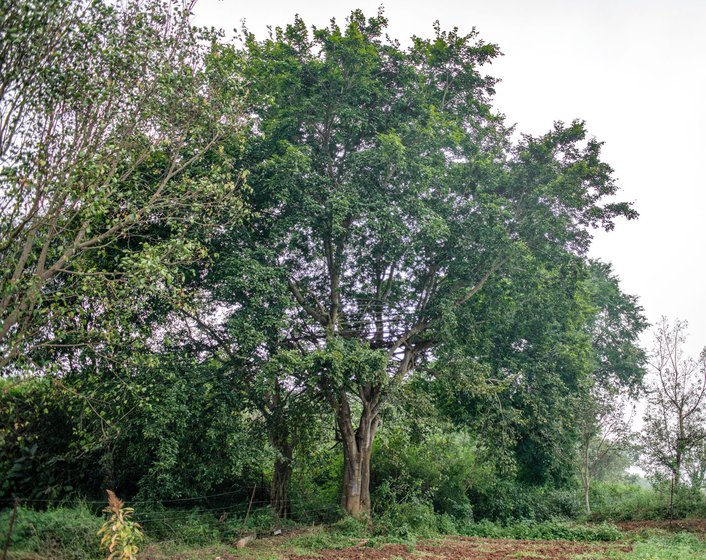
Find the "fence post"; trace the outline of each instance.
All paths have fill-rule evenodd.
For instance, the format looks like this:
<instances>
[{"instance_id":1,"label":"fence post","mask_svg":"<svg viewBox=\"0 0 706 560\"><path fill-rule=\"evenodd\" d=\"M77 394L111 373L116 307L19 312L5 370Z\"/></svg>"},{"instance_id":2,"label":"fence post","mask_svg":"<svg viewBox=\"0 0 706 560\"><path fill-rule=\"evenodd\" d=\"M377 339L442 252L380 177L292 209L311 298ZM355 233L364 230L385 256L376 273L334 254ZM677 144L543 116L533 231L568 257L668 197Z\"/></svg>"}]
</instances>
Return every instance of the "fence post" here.
<instances>
[{"instance_id":1,"label":"fence post","mask_svg":"<svg viewBox=\"0 0 706 560\"><path fill-rule=\"evenodd\" d=\"M15 497L14 502L13 509L10 520L7 537L4 546L2 560L7 560L7 555L8 551L14 524L17 510L20 501L18 497Z\"/></svg>"},{"instance_id":2,"label":"fence post","mask_svg":"<svg viewBox=\"0 0 706 560\"><path fill-rule=\"evenodd\" d=\"M245 524L246 523L250 513L255 494L257 486L257 484L253 485L253 489L248 507L245 518L243 524Z\"/></svg>"}]
</instances>

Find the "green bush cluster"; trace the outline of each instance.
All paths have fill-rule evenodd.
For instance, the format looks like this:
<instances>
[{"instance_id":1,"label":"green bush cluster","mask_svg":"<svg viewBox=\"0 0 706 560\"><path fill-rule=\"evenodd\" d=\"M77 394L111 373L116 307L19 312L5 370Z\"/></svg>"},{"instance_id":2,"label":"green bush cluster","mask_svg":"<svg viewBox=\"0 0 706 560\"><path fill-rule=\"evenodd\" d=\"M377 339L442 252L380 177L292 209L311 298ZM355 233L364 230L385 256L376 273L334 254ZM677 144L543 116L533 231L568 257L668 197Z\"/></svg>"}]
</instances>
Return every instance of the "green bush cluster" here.
<instances>
[{"instance_id":1,"label":"green bush cluster","mask_svg":"<svg viewBox=\"0 0 706 560\"><path fill-rule=\"evenodd\" d=\"M436 514L445 515L455 523L476 520L488 520L505 523L518 520L544 521L558 518L575 519L582 515L584 509L578 487L554 488L524 484L510 477L502 477L483 460L471 437L462 433L438 433L417 442L404 431L394 431L379 438L373 458L373 502L377 515L385 522L398 516L401 508L415 513L409 516L413 520L421 516L424 507Z\"/></svg>"},{"instance_id":2,"label":"green bush cluster","mask_svg":"<svg viewBox=\"0 0 706 560\"><path fill-rule=\"evenodd\" d=\"M615 482L605 483L597 482L591 490L592 515L590 519L599 521L604 520L622 521L643 520L655 520L669 518L706 517L706 497L701 491L694 491L689 488L680 488L674 493L672 506L670 509L670 491L668 487L662 487L657 485L654 489L639 485Z\"/></svg>"},{"instance_id":3,"label":"green bush cluster","mask_svg":"<svg viewBox=\"0 0 706 560\"><path fill-rule=\"evenodd\" d=\"M63 500L84 488L96 486L100 483L100 478L96 479L95 456L88 449L78 450L81 441L73 435L81 423L81 414L74 397L62 391L57 383L47 378L33 378L20 383L11 379L0 379L0 499L16 495L29 499L44 499Z\"/></svg>"},{"instance_id":4,"label":"green bush cluster","mask_svg":"<svg viewBox=\"0 0 706 560\"><path fill-rule=\"evenodd\" d=\"M403 430L392 430L387 434L381 435L376 444L372 462L372 501L377 513L386 516L397 515L398 506L418 511L421 504L431 506L433 512L463 519L472 518L474 513L468 489L475 484L481 484L489 474L484 466L480 463L472 440L464 433L436 433L417 441Z\"/></svg>"},{"instance_id":5,"label":"green bush cluster","mask_svg":"<svg viewBox=\"0 0 706 560\"><path fill-rule=\"evenodd\" d=\"M178 366L146 368L132 386L117 385L112 387L98 379L94 387L91 379L53 381L47 378L30 379L20 382L0 379L0 500L13 498L51 500L56 504L80 497L102 500L106 488L113 489L122 498L154 501L195 498L191 505L199 504L197 498L242 487L241 501L246 501L253 480L262 479L262 465L272 464L272 455L256 422L239 405L228 386L221 386L208 368L194 368L177 373ZM117 416L120 423L110 421Z\"/></svg>"},{"instance_id":6,"label":"green bush cluster","mask_svg":"<svg viewBox=\"0 0 706 560\"><path fill-rule=\"evenodd\" d=\"M17 513L12 535L12 550L41 554L48 558L60 558L64 560L86 560L100 557L98 532L104 519L99 510L93 510L83 503L69 507L58 507L40 511L19 507ZM228 517L197 509L183 510L163 509L140 510L135 513L135 520L139 522L148 542L171 542L178 545L207 546L222 543L233 543L245 534L256 533L262 535L270 534L275 527L281 527L287 523L277 519L269 508L253 510L246 520L243 515ZM7 535L11 510L0 511L0 534Z\"/></svg>"},{"instance_id":7,"label":"green bush cluster","mask_svg":"<svg viewBox=\"0 0 706 560\"><path fill-rule=\"evenodd\" d=\"M60 507L43 511L36 511L20 506L17 511L12 536L12 550L36 553L48 558L61 558L65 560L91 560L99 557L99 540L97 533L102 523L102 517L82 503L72 507ZM0 512L0 535L7 535L11 512L8 510Z\"/></svg>"},{"instance_id":8,"label":"green bush cluster","mask_svg":"<svg viewBox=\"0 0 706 560\"><path fill-rule=\"evenodd\" d=\"M478 485L469 490L470 497L474 507L475 518L480 520L484 519L506 523L515 520L527 520L544 521L556 518L574 519L580 517L583 512L583 507L578 489L572 487L560 489L545 487L534 487L521 484L513 480L497 479L486 485Z\"/></svg>"},{"instance_id":9,"label":"green bush cluster","mask_svg":"<svg viewBox=\"0 0 706 560\"><path fill-rule=\"evenodd\" d=\"M702 539L693 534L685 533L667 536L662 535L656 536L650 536L635 543L629 557L632 560L703 560L706 556L706 546Z\"/></svg>"},{"instance_id":10,"label":"green bush cluster","mask_svg":"<svg viewBox=\"0 0 706 560\"><path fill-rule=\"evenodd\" d=\"M524 520L505 525L486 521L465 525L460 532L464 535L489 538L531 539L548 540L599 541L616 541L624 539L625 535L614 525L608 524L585 525L556 520L539 522Z\"/></svg>"},{"instance_id":11,"label":"green bush cluster","mask_svg":"<svg viewBox=\"0 0 706 560\"><path fill-rule=\"evenodd\" d=\"M541 521L527 520L515 520L505 523L501 523L485 520L475 522L469 519L456 518L444 513L436 514L430 504L406 503L389 509L374 520L374 531L376 535L412 541L417 538L429 538L440 535L457 534L480 537L493 538L592 541L614 541L623 539L624 535L613 525L604 523L587 525L557 519Z\"/></svg>"}]
</instances>

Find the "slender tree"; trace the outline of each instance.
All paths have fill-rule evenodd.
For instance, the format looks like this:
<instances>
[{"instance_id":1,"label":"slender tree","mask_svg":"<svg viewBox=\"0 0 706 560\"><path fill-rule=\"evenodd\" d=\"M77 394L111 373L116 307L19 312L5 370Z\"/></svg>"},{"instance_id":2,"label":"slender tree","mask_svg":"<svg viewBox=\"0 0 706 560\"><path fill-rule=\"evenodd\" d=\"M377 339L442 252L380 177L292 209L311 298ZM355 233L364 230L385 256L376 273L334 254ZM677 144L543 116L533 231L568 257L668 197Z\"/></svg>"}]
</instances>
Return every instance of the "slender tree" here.
<instances>
[{"instance_id":1,"label":"slender tree","mask_svg":"<svg viewBox=\"0 0 706 560\"><path fill-rule=\"evenodd\" d=\"M683 483L685 474L684 469L688 457L701 450L706 438L706 350L702 351L698 361L684 354L688 323L677 319L672 325L664 316L658 325L654 338L654 347L648 362L654 378L648 389L648 406L645 412L642 441L644 463L647 471L656 477L667 476L670 481L670 512L673 508L674 495Z\"/></svg>"},{"instance_id":2,"label":"slender tree","mask_svg":"<svg viewBox=\"0 0 706 560\"><path fill-rule=\"evenodd\" d=\"M576 408L576 421L578 433L578 451L575 461L582 485L584 505L587 514L591 514L590 497L591 483L618 454L629 449L632 440L631 423L632 417L626 414L629 404L629 396L625 393L621 394L603 388L599 385L595 385L588 393L578 400Z\"/></svg>"}]
</instances>

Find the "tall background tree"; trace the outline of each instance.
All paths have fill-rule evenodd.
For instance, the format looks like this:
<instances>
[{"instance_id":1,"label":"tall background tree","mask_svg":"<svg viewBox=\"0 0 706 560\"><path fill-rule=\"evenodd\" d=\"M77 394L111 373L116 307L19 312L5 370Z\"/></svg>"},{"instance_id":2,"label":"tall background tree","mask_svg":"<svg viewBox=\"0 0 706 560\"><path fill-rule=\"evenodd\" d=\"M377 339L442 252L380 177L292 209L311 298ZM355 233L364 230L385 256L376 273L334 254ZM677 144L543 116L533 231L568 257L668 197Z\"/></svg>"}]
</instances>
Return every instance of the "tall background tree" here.
<instances>
[{"instance_id":1,"label":"tall background tree","mask_svg":"<svg viewBox=\"0 0 706 560\"><path fill-rule=\"evenodd\" d=\"M502 475L515 477L521 484L563 486L571 483L577 473L577 449L588 435L589 446L600 432L598 413L602 409L593 397L601 395L612 401L617 394L630 396L641 387L644 355L639 345L639 336L647 324L635 297L621 292L618 281L608 265L598 262L584 262L579 257L566 254L563 259L548 260L508 271L484 289L470 306L458 315L456 323L436 350L436 359L429 371L441 409L459 424L475 426L492 447Z\"/></svg>"}]
</instances>

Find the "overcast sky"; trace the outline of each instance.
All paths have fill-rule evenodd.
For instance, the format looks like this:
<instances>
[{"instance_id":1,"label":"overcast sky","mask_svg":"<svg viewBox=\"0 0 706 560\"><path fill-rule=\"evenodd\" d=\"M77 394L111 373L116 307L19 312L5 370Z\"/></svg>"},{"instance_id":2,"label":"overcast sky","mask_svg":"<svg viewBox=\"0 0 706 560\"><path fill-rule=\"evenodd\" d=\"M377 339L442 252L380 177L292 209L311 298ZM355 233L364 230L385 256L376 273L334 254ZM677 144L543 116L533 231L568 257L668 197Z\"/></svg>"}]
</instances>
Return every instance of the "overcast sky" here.
<instances>
[{"instance_id":1,"label":"overcast sky","mask_svg":"<svg viewBox=\"0 0 706 560\"><path fill-rule=\"evenodd\" d=\"M650 322L656 322L661 315L690 321L689 350L695 355L706 343L706 291L704 287L706 215L706 0L478 0L448 1L388 0L383 2L391 36L403 41L413 35L432 36L432 23L437 19L445 29L457 26L462 33L476 27L484 41L498 44L504 54L487 72L501 79L493 105L523 132L538 134L548 131L555 120L584 119L591 134L604 143L604 159L614 168L623 199L633 201L641 217L636 221L621 221L612 233L597 233L591 255L613 263L626 292L638 295ZM310 25L324 26L334 16L342 23L351 10L357 7L374 16L381 1L266 0L245 2L234 0L200 0L195 9L195 23L229 29L240 28L243 18L256 36L265 37L267 25L284 26L298 13ZM643 341L650 345L650 334Z\"/></svg>"}]
</instances>

